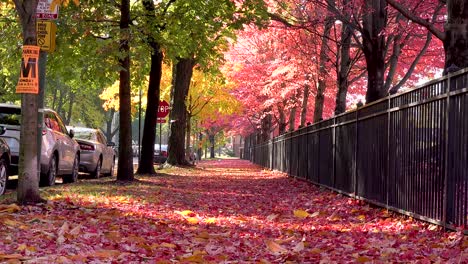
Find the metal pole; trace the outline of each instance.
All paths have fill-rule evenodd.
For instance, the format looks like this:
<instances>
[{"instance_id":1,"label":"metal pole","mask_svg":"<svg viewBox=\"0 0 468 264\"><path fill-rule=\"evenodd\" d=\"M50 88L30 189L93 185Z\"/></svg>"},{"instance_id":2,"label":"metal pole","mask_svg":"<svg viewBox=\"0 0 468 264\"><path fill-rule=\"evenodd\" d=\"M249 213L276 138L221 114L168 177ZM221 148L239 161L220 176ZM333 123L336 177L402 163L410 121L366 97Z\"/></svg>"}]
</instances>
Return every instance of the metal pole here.
<instances>
[{"instance_id":1,"label":"metal pole","mask_svg":"<svg viewBox=\"0 0 468 264\"><path fill-rule=\"evenodd\" d=\"M37 159L38 175L38 179L40 179L41 157L42 136L44 112L44 105L45 89L46 71L46 67L47 63L48 53L44 51L40 51L39 64L39 93L37 99L38 115L37 120L38 124L37 141Z\"/></svg>"},{"instance_id":2,"label":"metal pole","mask_svg":"<svg viewBox=\"0 0 468 264\"><path fill-rule=\"evenodd\" d=\"M139 89L139 112L138 129L138 164L140 164L141 156L141 95L142 97L141 90L141 86Z\"/></svg>"},{"instance_id":3,"label":"metal pole","mask_svg":"<svg viewBox=\"0 0 468 264\"><path fill-rule=\"evenodd\" d=\"M159 125L159 152L161 155L161 151L162 137L162 122L160 122Z\"/></svg>"}]
</instances>

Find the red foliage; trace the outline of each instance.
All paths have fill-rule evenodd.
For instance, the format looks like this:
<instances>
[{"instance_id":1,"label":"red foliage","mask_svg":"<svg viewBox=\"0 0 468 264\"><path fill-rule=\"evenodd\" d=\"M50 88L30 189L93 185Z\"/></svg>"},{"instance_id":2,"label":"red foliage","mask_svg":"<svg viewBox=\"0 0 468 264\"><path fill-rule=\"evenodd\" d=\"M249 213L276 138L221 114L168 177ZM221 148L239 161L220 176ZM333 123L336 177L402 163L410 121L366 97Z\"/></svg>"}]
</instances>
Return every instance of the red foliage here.
<instances>
[{"instance_id":1,"label":"red foliage","mask_svg":"<svg viewBox=\"0 0 468 264\"><path fill-rule=\"evenodd\" d=\"M166 171L164 176L152 177L141 177L138 182L122 186L96 181L80 183L92 188L92 193L81 193L69 185L59 186L46 190L57 197L45 205L19 207L0 205L0 261L39 263L87 263L92 262L133 263L219 263L223 262L278 263L290 262L301 263L391 263L395 262L428 263L468 263L468 239L460 232L444 232L441 228L381 209L285 176L280 173L267 171L240 160L200 162L195 170L176 168ZM69 197L59 197L60 191L70 191Z\"/></svg>"}]
</instances>

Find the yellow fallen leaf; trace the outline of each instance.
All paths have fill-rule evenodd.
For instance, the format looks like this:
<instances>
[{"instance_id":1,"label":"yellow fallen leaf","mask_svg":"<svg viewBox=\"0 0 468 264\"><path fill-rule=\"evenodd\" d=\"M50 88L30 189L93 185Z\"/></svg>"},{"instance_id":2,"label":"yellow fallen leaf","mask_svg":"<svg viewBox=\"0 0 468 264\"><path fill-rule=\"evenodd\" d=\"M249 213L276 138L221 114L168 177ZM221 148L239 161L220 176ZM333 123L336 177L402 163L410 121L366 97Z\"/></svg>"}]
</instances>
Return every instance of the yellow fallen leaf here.
<instances>
[{"instance_id":1,"label":"yellow fallen leaf","mask_svg":"<svg viewBox=\"0 0 468 264\"><path fill-rule=\"evenodd\" d=\"M14 226L13 227L21 225L21 223L20 222L9 219L5 219L4 221L3 219L3 223L10 226Z\"/></svg>"},{"instance_id":2,"label":"yellow fallen leaf","mask_svg":"<svg viewBox=\"0 0 468 264\"><path fill-rule=\"evenodd\" d=\"M366 256L359 256L357 259L356 257L356 261L359 263L363 263L370 262L372 259Z\"/></svg>"},{"instance_id":3,"label":"yellow fallen leaf","mask_svg":"<svg viewBox=\"0 0 468 264\"><path fill-rule=\"evenodd\" d=\"M322 250L318 248L315 248L309 251L311 252L309 253L314 254L319 254L323 251Z\"/></svg>"},{"instance_id":4,"label":"yellow fallen leaf","mask_svg":"<svg viewBox=\"0 0 468 264\"><path fill-rule=\"evenodd\" d=\"M202 255L198 254L195 254L195 255L185 257L181 257L180 260L180 261L184 262L197 263L203 263L205 262Z\"/></svg>"},{"instance_id":5,"label":"yellow fallen leaf","mask_svg":"<svg viewBox=\"0 0 468 264\"><path fill-rule=\"evenodd\" d=\"M366 216L364 215L359 215L357 218L361 221L365 221L366 220Z\"/></svg>"},{"instance_id":6,"label":"yellow fallen leaf","mask_svg":"<svg viewBox=\"0 0 468 264\"><path fill-rule=\"evenodd\" d=\"M299 218L305 218L309 216L309 213L303 210L294 210L294 216L295 216Z\"/></svg>"},{"instance_id":7,"label":"yellow fallen leaf","mask_svg":"<svg viewBox=\"0 0 468 264\"><path fill-rule=\"evenodd\" d=\"M187 216L195 213L189 210L185 210L183 211L178 212L179 214L183 216Z\"/></svg>"},{"instance_id":8,"label":"yellow fallen leaf","mask_svg":"<svg viewBox=\"0 0 468 264\"><path fill-rule=\"evenodd\" d=\"M331 221L337 221L341 220L341 217L337 215L332 215L330 218Z\"/></svg>"},{"instance_id":9,"label":"yellow fallen leaf","mask_svg":"<svg viewBox=\"0 0 468 264\"><path fill-rule=\"evenodd\" d=\"M267 240L265 243L267 247L271 252L276 254L280 253L286 253L287 251L287 249L286 249L277 243L271 240Z\"/></svg>"},{"instance_id":10,"label":"yellow fallen leaf","mask_svg":"<svg viewBox=\"0 0 468 264\"><path fill-rule=\"evenodd\" d=\"M12 213L17 212L21 210L21 207L17 206L19 205L13 204L9 204L11 205L0 205L0 213L4 213L4 212L8 213Z\"/></svg>"},{"instance_id":11,"label":"yellow fallen leaf","mask_svg":"<svg viewBox=\"0 0 468 264\"><path fill-rule=\"evenodd\" d=\"M18 259L22 259L23 257L22 255L18 254L0 254L0 260L4 260L9 259L9 260Z\"/></svg>"},{"instance_id":12,"label":"yellow fallen leaf","mask_svg":"<svg viewBox=\"0 0 468 264\"><path fill-rule=\"evenodd\" d=\"M90 254L90 256L94 257L103 258L107 258L116 257L120 255L120 251L116 250L99 250Z\"/></svg>"},{"instance_id":13,"label":"yellow fallen leaf","mask_svg":"<svg viewBox=\"0 0 468 264\"><path fill-rule=\"evenodd\" d=\"M160 244L161 247L172 248L176 248L177 246L175 244L163 242L163 243Z\"/></svg>"},{"instance_id":14,"label":"yellow fallen leaf","mask_svg":"<svg viewBox=\"0 0 468 264\"><path fill-rule=\"evenodd\" d=\"M212 224L216 223L216 218L208 218L203 221L208 224Z\"/></svg>"},{"instance_id":15,"label":"yellow fallen leaf","mask_svg":"<svg viewBox=\"0 0 468 264\"><path fill-rule=\"evenodd\" d=\"M188 223L189 222L191 224L198 224L199 222L198 218L194 217L190 217L186 219Z\"/></svg>"}]
</instances>

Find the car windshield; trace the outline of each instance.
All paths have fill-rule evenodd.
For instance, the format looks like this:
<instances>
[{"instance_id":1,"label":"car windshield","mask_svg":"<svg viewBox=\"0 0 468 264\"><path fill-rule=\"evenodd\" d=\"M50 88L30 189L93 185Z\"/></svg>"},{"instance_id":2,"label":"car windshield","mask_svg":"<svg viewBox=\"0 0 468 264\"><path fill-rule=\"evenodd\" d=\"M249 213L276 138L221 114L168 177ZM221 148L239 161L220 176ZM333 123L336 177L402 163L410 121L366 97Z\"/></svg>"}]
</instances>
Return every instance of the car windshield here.
<instances>
[{"instance_id":1,"label":"car windshield","mask_svg":"<svg viewBox=\"0 0 468 264\"><path fill-rule=\"evenodd\" d=\"M92 131L75 131L75 133L74 135L76 138L88 140L97 141L97 139L96 134Z\"/></svg>"},{"instance_id":2,"label":"car windshield","mask_svg":"<svg viewBox=\"0 0 468 264\"><path fill-rule=\"evenodd\" d=\"M0 107L0 124L13 125L20 125L21 115L21 109L17 108L5 107Z\"/></svg>"}]
</instances>

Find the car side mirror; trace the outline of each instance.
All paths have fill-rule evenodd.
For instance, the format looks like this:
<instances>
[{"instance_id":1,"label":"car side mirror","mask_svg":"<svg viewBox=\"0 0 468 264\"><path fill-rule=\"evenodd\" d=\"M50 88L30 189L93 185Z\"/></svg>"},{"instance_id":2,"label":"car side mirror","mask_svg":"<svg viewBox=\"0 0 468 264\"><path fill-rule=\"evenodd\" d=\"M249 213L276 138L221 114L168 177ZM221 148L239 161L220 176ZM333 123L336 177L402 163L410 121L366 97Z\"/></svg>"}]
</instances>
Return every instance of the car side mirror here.
<instances>
[{"instance_id":1,"label":"car side mirror","mask_svg":"<svg viewBox=\"0 0 468 264\"><path fill-rule=\"evenodd\" d=\"M109 142L108 141L107 146L111 147L115 147L115 143L113 142Z\"/></svg>"},{"instance_id":2,"label":"car side mirror","mask_svg":"<svg viewBox=\"0 0 468 264\"><path fill-rule=\"evenodd\" d=\"M6 129L4 126L0 126L0 135L3 135L5 133Z\"/></svg>"},{"instance_id":3,"label":"car side mirror","mask_svg":"<svg viewBox=\"0 0 468 264\"><path fill-rule=\"evenodd\" d=\"M70 129L69 134L70 138L73 138L75 134L75 133L73 129Z\"/></svg>"}]
</instances>

